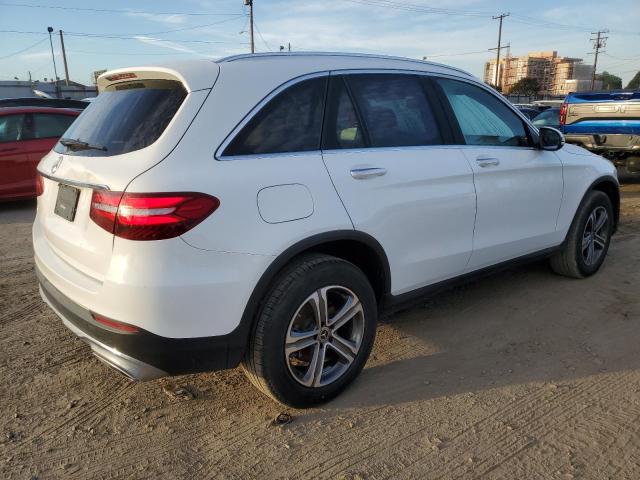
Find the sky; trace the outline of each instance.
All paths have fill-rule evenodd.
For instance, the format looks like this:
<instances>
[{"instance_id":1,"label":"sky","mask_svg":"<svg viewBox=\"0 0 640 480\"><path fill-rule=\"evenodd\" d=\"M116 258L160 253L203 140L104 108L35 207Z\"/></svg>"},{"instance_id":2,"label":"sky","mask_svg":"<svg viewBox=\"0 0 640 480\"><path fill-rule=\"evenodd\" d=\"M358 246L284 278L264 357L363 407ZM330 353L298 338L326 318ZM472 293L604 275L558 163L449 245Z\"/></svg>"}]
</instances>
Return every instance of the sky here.
<instances>
[{"instance_id":1,"label":"sky","mask_svg":"<svg viewBox=\"0 0 640 480\"><path fill-rule=\"evenodd\" d=\"M609 29L606 52L599 57L598 72L606 70L623 78L623 87L640 68L640 0L539 0L535 1L427 0L254 0L256 51L276 51L280 45L291 45L292 51L339 51L390 54L414 58L423 58L462 68L481 78L485 61L496 55L487 49L497 46L498 22L491 17L503 13L511 13L503 21L502 44L509 44L512 56L534 51L556 50L563 56L583 58L588 63L593 63L591 32ZM71 80L90 85L94 70L160 63L170 60L203 57L215 58L249 51L248 19L243 0L122 1L62 0L0 1L0 80L27 79L30 71L33 79L53 78L53 65L47 27L63 31ZM59 36L54 35L53 44L59 78L64 76Z\"/></svg>"}]
</instances>

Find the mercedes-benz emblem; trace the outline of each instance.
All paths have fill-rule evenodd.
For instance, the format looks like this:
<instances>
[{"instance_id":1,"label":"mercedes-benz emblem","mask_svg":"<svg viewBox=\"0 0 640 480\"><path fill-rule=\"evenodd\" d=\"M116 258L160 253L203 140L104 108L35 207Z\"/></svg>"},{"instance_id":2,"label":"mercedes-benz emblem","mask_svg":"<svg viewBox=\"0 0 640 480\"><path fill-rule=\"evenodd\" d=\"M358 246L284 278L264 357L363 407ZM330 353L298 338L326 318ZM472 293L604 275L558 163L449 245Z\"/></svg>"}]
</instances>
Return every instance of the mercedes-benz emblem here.
<instances>
[{"instance_id":1,"label":"mercedes-benz emblem","mask_svg":"<svg viewBox=\"0 0 640 480\"><path fill-rule=\"evenodd\" d=\"M63 158L64 157L60 156L57 161L53 164L50 170L51 174L53 174L57 171L61 164L63 160Z\"/></svg>"}]
</instances>

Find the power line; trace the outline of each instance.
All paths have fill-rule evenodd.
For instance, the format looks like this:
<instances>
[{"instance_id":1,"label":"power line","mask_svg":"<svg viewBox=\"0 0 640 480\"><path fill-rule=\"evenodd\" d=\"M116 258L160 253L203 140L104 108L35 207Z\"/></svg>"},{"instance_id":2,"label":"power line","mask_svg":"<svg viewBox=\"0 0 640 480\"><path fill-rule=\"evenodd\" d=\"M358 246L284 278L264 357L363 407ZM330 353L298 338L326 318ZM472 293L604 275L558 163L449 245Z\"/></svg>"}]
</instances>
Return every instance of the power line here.
<instances>
[{"instance_id":1,"label":"power line","mask_svg":"<svg viewBox=\"0 0 640 480\"><path fill-rule=\"evenodd\" d=\"M488 49L483 49L485 50L475 51L463 52L453 53L439 54L431 55L427 55L423 58L428 59L442 57L462 56L466 55L479 54L486 54L486 53Z\"/></svg>"},{"instance_id":2,"label":"power line","mask_svg":"<svg viewBox=\"0 0 640 480\"><path fill-rule=\"evenodd\" d=\"M375 6L397 10L401 10L426 14L435 14L455 16L467 16L484 17L489 18L493 14L481 11L438 8L392 0L343 0L351 3L369 6ZM515 14L511 14L513 21L524 24L546 28L579 31L584 32L593 30L593 27L560 23L525 15ZM632 31L616 30L615 33L629 35L640 35L639 31Z\"/></svg>"},{"instance_id":3,"label":"power line","mask_svg":"<svg viewBox=\"0 0 640 480\"><path fill-rule=\"evenodd\" d=\"M256 22L254 20L254 25L263 43L266 47L268 51L273 51L273 49L266 41L261 33L261 32Z\"/></svg>"},{"instance_id":4,"label":"power line","mask_svg":"<svg viewBox=\"0 0 640 480\"><path fill-rule=\"evenodd\" d=\"M48 39L44 38L27 47L13 53L0 57L0 61L1 60L15 56L20 54L31 49L47 40Z\"/></svg>"},{"instance_id":5,"label":"power line","mask_svg":"<svg viewBox=\"0 0 640 480\"><path fill-rule=\"evenodd\" d=\"M5 6L31 8L41 8L62 10L81 11L104 13L135 14L163 15L170 16L174 15L189 16L240 16L240 13L216 13L194 12L163 12L141 11L122 9L93 8L83 7L72 7L56 5L48 5L34 4L18 3L0 2L0 6Z\"/></svg>"},{"instance_id":6,"label":"power line","mask_svg":"<svg viewBox=\"0 0 640 480\"><path fill-rule=\"evenodd\" d=\"M490 13L478 11L462 10L438 8L402 2L398 2L391 0L344 0L352 3L370 6L375 6L393 9L430 14L453 15L483 17L491 17Z\"/></svg>"},{"instance_id":7,"label":"power line","mask_svg":"<svg viewBox=\"0 0 640 480\"><path fill-rule=\"evenodd\" d=\"M150 35L148 34L138 34L133 36L126 34L122 35L112 34L114 35L89 33L81 32L65 32L66 36L71 36L93 38L120 39L121 40L139 40L140 36ZM157 40L171 41L177 43L191 43L214 44L238 44L238 42L217 41L197 40L188 40L166 39L158 38ZM0 33L30 34L37 35L48 35L44 32L32 31L6 30L0 30Z\"/></svg>"}]
</instances>

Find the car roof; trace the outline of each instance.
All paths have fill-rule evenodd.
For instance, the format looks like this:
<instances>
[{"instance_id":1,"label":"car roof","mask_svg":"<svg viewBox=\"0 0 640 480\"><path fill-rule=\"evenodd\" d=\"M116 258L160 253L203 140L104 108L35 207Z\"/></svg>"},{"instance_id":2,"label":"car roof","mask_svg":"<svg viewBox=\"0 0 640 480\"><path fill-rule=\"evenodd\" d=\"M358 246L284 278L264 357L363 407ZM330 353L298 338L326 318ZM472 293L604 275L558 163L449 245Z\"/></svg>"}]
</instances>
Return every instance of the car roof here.
<instances>
[{"instance_id":1,"label":"car roof","mask_svg":"<svg viewBox=\"0 0 640 480\"><path fill-rule=\"evenodd\" d=\"M139 78L153 78L155 73L161 78L174 78L180 80L189 91L194 91L211 88L219 74L225 73L246 80L245 75L259 68L261 75L251 75L250 78L274 86L286 80L307 74L336 70L380 69L395 70L410 70L446 74L480 81L467 71L433 62L392 56L352 53L324 52L284 52L282 53L267 53L245 54L226 57L217 60L205 59L186 60L139 66L120 68L103 73L98 79L98 85L100 92L112 82L120 81L109 78L121 74L136 73Z\"/></svg>"},{"instance_id":2,"label":"car roof","mask_svg":"<svg viewBox=\"0 0 640 480\"><path fill-rule=\"evenodd\" d=\"M81 112L81 110L74 109L68 108L46 107L40 107L28 106L26 107L0 107L0 116L5 115L25 113L47 113L69 115L74 116L78 116Z\"/></svg>"},{"instance_id":3,"label":"car roof","mask_svg":"<svg viewBox=\"0 0 640 480\"><path fill-rule=\"evenodd\" d=\"M428 71L433 70L449 70L454 74L475 78L472 74L464 70L439 63L423 60L394 56L374 54L334 52L272 52L268 53L243 54L225 57L215 61L220 64L235 62L269 61L280 63L285 62L289 63L298 62L302 59L311 58L337 69L347 69L353 66L354 61L359 64L366 63L370 64L372 68L380 67L385 68L402 68Z\"/></svg>"}]
</instances>

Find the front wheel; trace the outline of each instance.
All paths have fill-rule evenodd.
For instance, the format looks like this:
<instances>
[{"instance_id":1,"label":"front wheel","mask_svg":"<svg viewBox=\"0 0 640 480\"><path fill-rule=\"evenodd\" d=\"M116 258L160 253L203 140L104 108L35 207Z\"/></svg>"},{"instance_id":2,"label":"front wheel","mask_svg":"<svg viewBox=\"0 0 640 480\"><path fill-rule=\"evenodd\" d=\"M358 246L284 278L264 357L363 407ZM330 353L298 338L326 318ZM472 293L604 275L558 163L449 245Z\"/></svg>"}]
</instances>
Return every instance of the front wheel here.
<instances>
[{"instance_id":1,"label":"front wheel","mask_svg":"<svg viewBox=\"0 0 640 480\"><path fill-rule=\"evenodd\" d=\"M579 209L567 236L564 248L551 258L550 264L555 273L574 278L583 278L595 274L604 261L608 250L613 229L614 215L612 205L608 196L600 191L591 191L587 195Z\"/></svg>"},{"instance_id":2,"label":"front wheel","mask_svg":"<svg viewBox=\"0 0 640 480\"><path fill-rule=\"evenodd\" d=\"M243 365L248 378L262 391L279 402L295 407L305 407L329 400L337 395L355 379L366 363L374 341L377 318L375 295L367 278L356 266L344 260L326 255L310 255L298 259L281 274L268 294L258 318Z\"/></svg>"}]
</instances>

